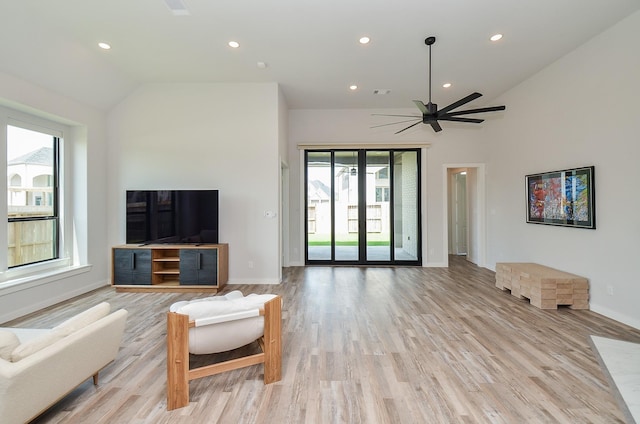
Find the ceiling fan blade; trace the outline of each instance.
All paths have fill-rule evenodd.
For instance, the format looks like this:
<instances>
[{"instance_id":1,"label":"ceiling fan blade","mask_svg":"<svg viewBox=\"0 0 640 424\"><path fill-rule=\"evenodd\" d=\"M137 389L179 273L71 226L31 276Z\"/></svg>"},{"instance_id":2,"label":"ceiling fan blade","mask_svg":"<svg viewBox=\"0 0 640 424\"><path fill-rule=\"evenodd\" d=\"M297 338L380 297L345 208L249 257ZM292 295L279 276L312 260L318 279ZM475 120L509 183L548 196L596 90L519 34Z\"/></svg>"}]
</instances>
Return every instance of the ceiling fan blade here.
<instances>
[{"instance_id":1,"label":"ceiling fan blade","mask_svg":"<svg viewBox=\"0 0 640 424\"><path fill-rule=\"evenodd\" d=\"M419 124L423 122L421 121L419 121L403 129L396 132L395 134L398 134Z\"/></svg>"},{"instance_id":2,"label":"ceiling fan blade","mask_svg":"<svg viewBox=\"0 0 640 424\"><path fill-rule=\"evenodd\" d=\"M399 121L390 123L382 124L369 127L372 128L376 128L385 126L394 125L401 123L411 122L419 118L415 117L415 119Z\"/></svg>"},{"instance_id":3,"label":"ceiling fan blade","mask_svg":"<svg viewBox=\"0 0 640 424\"><path fill-rule=\"evenodd\" d=\"M446 115L451 116L456 116L469 114L480 113L497 111L501 111L506 109L506 107L504 106L492 106L494 107L490 107L474 109L446 113Z\"/></svg>"},{"instance_id":4,"label":"ceiling fan blade","mask_svg":"<svg viewBox=\"0 0 640 424\"><path fill-rule=\"evenodd\" d=\"M447 106L439 111L438 112L439 114L443 114L448 112L449 111L457 108L465 104L482 96L483 95L477 92L475 92L471 94Z\"/></svg>"},{"instance_id":5,"label":"ceiling fan blade","mask_svg":"<svg viewBox=\"0 0 640 424\"><path fill-rule=\"evenodd\" d=\"M419 108L423 115L426 114L430 113L429 112L425 104L421 101L417 100L413 100L414 104Z\"/></svg>"},{"instance_id":6,"label":"ceiling fan blade","mask_svg":"<svg viewBox=\"0 0 640 424\"><path fill-rule=\"evenodd\" d=\"M484 121L483 119L471 118L466 118L452 117L447 115L443 117L439 117L438 119L448 121L459 122L476 123L480 123Z\"/></svg>"},{"instance_id":7,"label":"ceiling fan blade","mask_svg":"<svg viewBox=\"0 0 640 424\"><path fill-rule=\"evenodd\" d=\"M429 123L435 132L439 132L442 131L442 128L437 121L433 121Z\"/></svg>"},{"instance_id":8,"label":"ceiling fan blade","mask_svg":"<svg viewBox=\"0 0 640 424\"><path fill-rule=\"evenodd\" d=\"M386 114L371 114L371 116L382 116L401 117L408 117L418 119L422 118L420 116L412 115L404 115Z\"/></svg>"}]
</instances>

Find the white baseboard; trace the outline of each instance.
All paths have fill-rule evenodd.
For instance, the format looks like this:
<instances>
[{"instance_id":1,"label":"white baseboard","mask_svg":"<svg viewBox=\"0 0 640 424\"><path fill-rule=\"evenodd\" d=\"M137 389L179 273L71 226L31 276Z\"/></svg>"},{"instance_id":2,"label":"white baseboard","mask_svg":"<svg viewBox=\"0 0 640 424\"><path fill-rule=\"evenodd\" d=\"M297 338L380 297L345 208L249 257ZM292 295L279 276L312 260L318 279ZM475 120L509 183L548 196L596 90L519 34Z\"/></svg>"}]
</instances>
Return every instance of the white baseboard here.
<instances>
[{"instance_id":1,"label":"white baseboard","mask_svg":"<svg viewBox=\"0 0 640 424\"><path fill-rule=\"evenodd\" d=\"M590 310L597 313L619 322L630 326L636 329L640 330L640 322L636 319L630 317L619 313L608 308L595 304L590 304Z\"/></svg>"},{"instance_id":2,"label":"white baseboard","mask_svg":"<svg viewBox=\"0 0 640 424\"><path fill-rule=\"evenodd\" d=\"M244 279L241 278L237 279L230 279L227 283L227 285L234 285L249 284L272 285L279 284L281 283L278 279L273 280L269 279L260 279L262 278L254 279Z\"/></svg>"},{"instance_id":3,"label":"white baseboard","mask_svg":"<svg viewBox=\"0 0 640 424\"><path fill-rule=\"evenodd\" d=\"M444 262L432 262L424 264L423 263L423 267L429 268L434 267L448 267L448 263Z\"/></svg>"}]
</instances>

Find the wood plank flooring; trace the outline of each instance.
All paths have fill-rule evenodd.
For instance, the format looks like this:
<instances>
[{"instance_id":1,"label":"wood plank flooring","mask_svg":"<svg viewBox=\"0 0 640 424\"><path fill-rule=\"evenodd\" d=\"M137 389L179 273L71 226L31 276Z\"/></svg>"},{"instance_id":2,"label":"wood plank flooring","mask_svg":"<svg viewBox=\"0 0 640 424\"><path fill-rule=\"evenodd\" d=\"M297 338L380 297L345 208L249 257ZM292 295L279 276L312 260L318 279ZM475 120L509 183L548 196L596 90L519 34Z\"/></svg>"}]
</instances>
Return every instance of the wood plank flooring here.
<instances>
[{"instance_id":1,"label":"wood plank flooring","mask_svg":"<svg viewBox=\"0 0 640 424\"><path fill-rule=\"evenodd\" d=\"M47 328L101 301L109 301L114 309L125 308L130 313L122 346L116 361L102 371L98 388L89 380L34 421L38 423L411 423L616 423L625 422L589 342L589 334L640 343L640 331L586 310L541 310L496 288L494 273L452 256L449 268L416 268L298 267L286 269L282 285L228 285L223 292L239 289L247 293L273 293L283 295L283 381L266 386L262 382L263 367L259 365L190 382L191 405L175 411L166 412L166 313L172 302L204 296L190 294L138 293L116 293L109 286L3 325ZM196 357L198 362L211 358Z\"/></svg>"}]
</instances>

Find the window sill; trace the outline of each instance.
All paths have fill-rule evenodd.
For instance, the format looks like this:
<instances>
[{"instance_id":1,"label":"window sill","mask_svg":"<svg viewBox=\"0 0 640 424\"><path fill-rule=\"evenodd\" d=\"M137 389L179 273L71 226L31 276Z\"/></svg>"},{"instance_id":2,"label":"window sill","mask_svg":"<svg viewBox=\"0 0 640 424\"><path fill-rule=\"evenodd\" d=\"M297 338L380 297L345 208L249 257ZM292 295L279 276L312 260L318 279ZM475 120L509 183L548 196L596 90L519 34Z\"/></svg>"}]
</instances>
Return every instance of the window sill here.
<instances>
[{"instance_id":1,"label":"window sill","mask_svg":"<svg viewBox=\"0 0 640 424\"><path fill-rule=\"evenodd\" d=\"M89 272L93 265L70 266L61 264L60 267L50 268L41 271L33 269L27 274L17 275L10 270L0 275L0 293L4 295L20 291L29 289L63 279Z\"/></svg>"}]
</instances>

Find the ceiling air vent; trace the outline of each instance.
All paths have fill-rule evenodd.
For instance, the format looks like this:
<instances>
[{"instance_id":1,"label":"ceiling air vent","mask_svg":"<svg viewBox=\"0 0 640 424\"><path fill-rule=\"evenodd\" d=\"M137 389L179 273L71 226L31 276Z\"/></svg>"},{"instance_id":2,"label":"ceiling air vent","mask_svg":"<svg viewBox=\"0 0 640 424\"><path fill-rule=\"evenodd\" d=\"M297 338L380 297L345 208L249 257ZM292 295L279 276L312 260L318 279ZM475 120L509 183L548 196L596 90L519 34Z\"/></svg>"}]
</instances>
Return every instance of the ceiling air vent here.
<instances>
[{"instance_id":1,"label":"ceiling air vent","mask_svg":"<svg viewBox=\"0 0 640 424\"><path fill-rule=\"evenodd\" d=\"M182 1L183 0L164 0L167 5L171 11L174 15L188 15L190 14L188 10Z\"/></svg>"},{"instance_id":2,"label":"ceiling air vent","mask_svg":"<svg viewBox=\"0 0 640 424\"><path fill-rule=\"evenodd\" d=\"M391 90L389 89L374 89L373 94L376 95L385 95L390 94Z\"/></svg>"}]
</instances>

